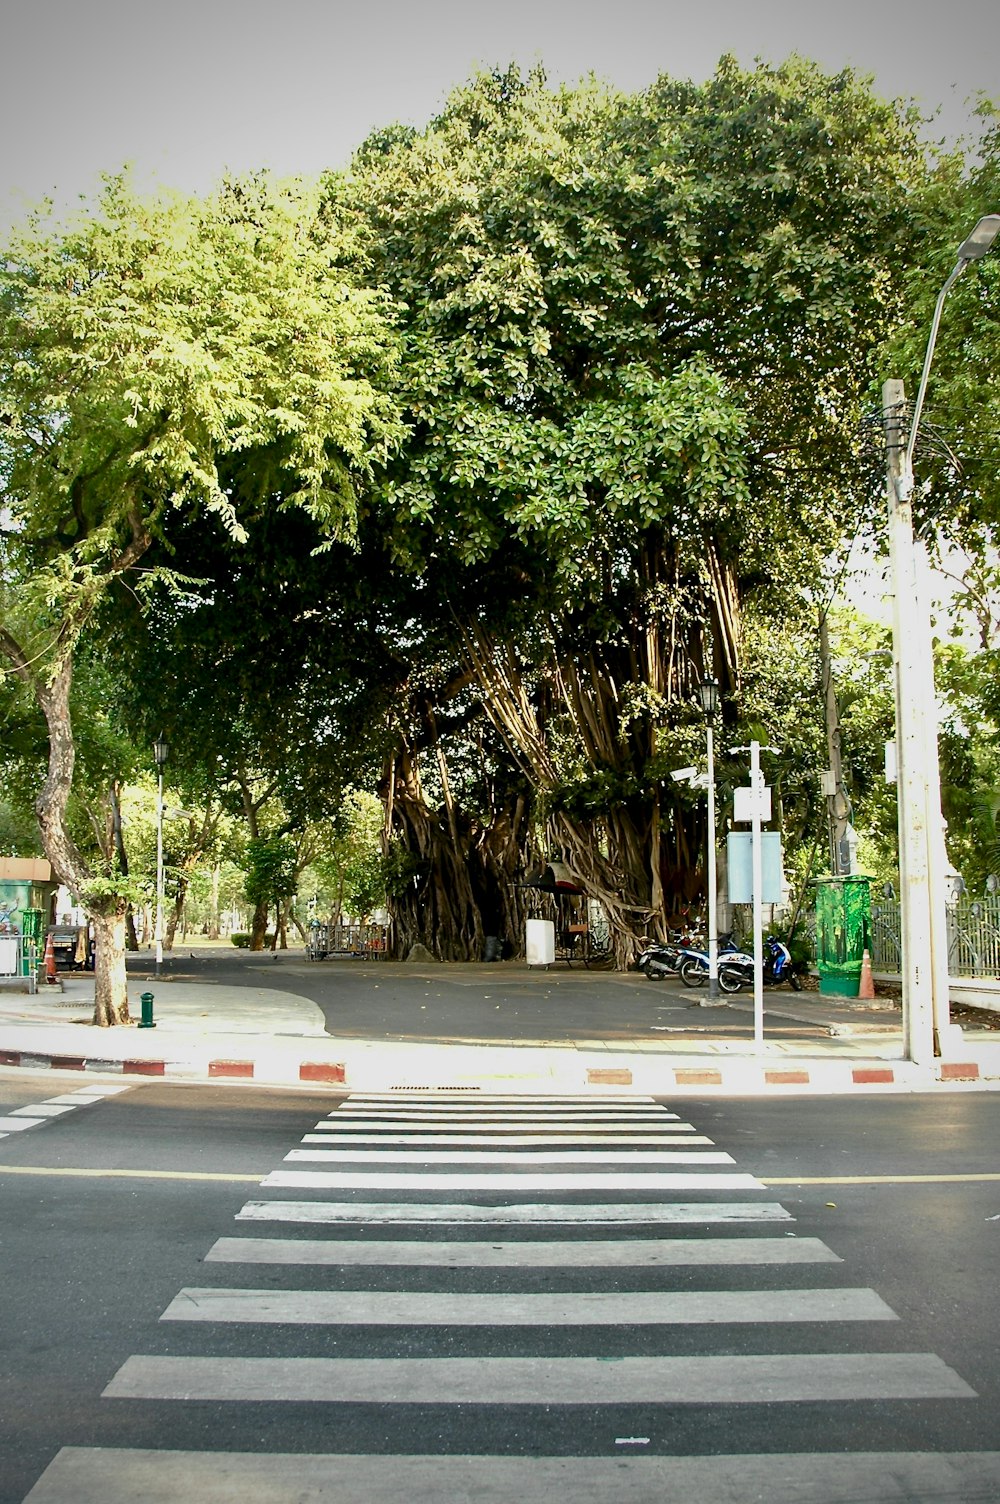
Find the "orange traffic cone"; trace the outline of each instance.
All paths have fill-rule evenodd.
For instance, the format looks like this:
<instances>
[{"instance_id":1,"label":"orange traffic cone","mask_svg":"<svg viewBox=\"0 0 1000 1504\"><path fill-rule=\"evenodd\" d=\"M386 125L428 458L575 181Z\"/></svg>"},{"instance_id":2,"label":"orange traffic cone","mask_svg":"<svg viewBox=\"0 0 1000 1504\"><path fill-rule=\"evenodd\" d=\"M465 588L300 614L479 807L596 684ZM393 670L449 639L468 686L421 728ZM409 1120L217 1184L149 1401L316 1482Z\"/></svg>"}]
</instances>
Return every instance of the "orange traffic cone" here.
<instances>
[{"instance_id":1,"label":"orange traffic cone","mask_svg":"<svg viewBox=\"0 0 1000 1504\"><path fill-rule=\"evenodd\" d=\"M858 995L859 999L871 1000L875 998L875 993L869 949L865 948L863 952L861 968L859 991Z\"/></svg>"},{"instance_id":2,"label":"orange traffic cone","mask_svg":"<svg viewBox=\"0 0 1000 1504\"><path fill-rule=\"evenodd\" d=\"M56 964L53 939L50 932L46 938L44 957L44 968L45 980L47 984L55 984L57 980Z\"/></svg>"}]
</instances>

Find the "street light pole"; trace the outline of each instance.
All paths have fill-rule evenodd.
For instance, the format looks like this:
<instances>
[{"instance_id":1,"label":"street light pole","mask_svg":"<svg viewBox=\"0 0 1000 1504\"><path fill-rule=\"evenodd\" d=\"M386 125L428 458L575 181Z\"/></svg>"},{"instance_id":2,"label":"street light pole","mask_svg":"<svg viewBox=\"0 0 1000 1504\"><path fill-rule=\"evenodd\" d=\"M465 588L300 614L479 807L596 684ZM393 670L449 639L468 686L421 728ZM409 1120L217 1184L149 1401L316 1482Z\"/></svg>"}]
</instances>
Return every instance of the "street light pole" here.
<instances>
[{"instance_id":1,"label":"street light pole","mask_svg":"<svg viewBox=\"0 0 1000 1504\"><path fill-rule=\"evenodd\" d=\"M155 929L155 973L158 978L161 972L163 953L163 909L164 887L163 834L164 800L163 796L164 784L164 767L167 761L169 750L167 742L161 734L154 743L154 759L158 772L156 883Z\"/></svg>"},{"instance_id":2,"label":"street light pole","mask_svg":"<svg viewBox=\"0 0 1000 1504\"><path fill-rule=\"evenodd\" d=\"M985 255L1000 231L1000 214L983 217L959 249L956 264L941 289L935 305L917 398L905 443L904 387L898 379L885 382L882 393L887 453L887 498L890 562L894 602L893 617L901 915L904 995L904 1042L907 1056L918 1063L928 1063L941 1052L949 1026L949 978L944 879L946 857L941 809L929 588L929 568L924 541L914 538L912 523L913 457L942 311L947 294L969 264Z\"/></svg>"},{"instance_id":3,"label":"street light pole","mask_svg":"<svg viewBox=\"0 0 1000 1504\"><path fill-rule=\"evenodd\" d=\"M717 1003L719 999L716 838L716 800L713 722L719 703L719 683L710 677L701 682L698 689L699 698L706 721L707 749L708 816L706 881L707 885L708 963L708 1003Z\"/></svg>"}]
</instances>

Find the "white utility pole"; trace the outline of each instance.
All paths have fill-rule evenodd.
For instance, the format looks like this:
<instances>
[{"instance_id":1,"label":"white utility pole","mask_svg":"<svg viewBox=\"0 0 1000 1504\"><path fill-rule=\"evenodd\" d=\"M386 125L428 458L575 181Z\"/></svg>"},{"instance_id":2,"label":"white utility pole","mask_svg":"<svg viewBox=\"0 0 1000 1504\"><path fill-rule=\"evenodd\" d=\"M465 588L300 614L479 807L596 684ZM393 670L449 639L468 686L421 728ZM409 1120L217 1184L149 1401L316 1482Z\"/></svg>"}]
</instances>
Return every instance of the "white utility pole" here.
<instances>
[{"instance_id":1,"label":"white utility pole","mask_svg":"<svg viewBox=\"0 0 1000 1504\"><path fill-rule=\"evenodd\" d=\"M892 379L883 384L882 394L887 453L888 534L893 602L893 651L895 694L901 931L904 1010L904 1044L907 1057L920 1064L934 1059L936 1021L948 1004L947 963L942 1000L932 941L935 883L929 825L929 761L937 765L936 733L932 740L933 660L928 661L929 642L928 605L923 596L924 574L919 568L912 528L911 490L905 483L907 428L903 382Z\"/></svg>"},{"instance_id":2,"label":"white utility pole","mask_svg":"<svg viewBox=\"0 0 1000 1504\"><path fill-rule=\"evenodd\" d=\"M754 975L754 1044L756 1050L762 1051L764 1043L762 898L763 872L761 833L761 819L764 783L760 767L760 743L752 739L750 746L751 826L752 865L752 911Z\"/></svg>"},{"instance_id":3,"label":"white utility pole","mask_svg":"<svg viewBox=\"0 0 1000 1504\"><path fill-rule=\"evenodd\" d=\"M945 897L946 858L941 807L927 553L923 541L914 539L912 525L913 459L941 315L948 292L968 265L986 255L1000 231L1000 214L982 217L958 250L956 264L938 293L912 420L906 425L903 382L887 380L882 391L887 453L887 507L893 595L893 646L896 706L901 908L904 996L904 1038L907 1056L921 1064L940 1052L949 1032L949 981Z\"/></svg>"}]
</instances>

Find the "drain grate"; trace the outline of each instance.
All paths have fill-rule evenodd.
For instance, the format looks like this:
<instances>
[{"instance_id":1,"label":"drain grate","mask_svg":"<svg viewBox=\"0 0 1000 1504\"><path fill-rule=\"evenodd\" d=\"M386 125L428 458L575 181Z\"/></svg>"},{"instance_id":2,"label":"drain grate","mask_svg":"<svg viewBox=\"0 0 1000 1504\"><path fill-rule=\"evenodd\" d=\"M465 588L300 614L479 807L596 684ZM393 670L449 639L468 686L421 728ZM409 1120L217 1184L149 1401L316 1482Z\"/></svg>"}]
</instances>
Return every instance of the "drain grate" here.
<instances>
[{"instance_id":1,"label":"drain grate","mask_svg":"<svg viewBox=\"0 0 1000 1504\"><path fill-rule=\"evenodd\" d=\"M442 1092L476 1092L481 1091L481 1087L477 1085L436 1086L412 1085L394 1085L388 1089L393 1092L422 1092L430 1094Z\"/></svg>"}]
</instances>

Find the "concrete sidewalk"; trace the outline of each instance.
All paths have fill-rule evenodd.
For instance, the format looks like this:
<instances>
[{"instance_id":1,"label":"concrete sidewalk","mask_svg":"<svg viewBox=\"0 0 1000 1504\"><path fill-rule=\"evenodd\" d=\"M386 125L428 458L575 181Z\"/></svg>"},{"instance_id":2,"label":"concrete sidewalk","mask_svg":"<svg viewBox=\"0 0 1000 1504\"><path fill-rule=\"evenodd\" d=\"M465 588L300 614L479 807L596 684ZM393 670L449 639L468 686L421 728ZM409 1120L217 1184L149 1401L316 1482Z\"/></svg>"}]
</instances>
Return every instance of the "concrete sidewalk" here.
<instances>
[{"instance_id":1,"label":"concrete sidewalk","mask_svg":"<svg viewBox=\"0 0 1000 1504\"><path fill-rule=\"evenodd\" d=\"M524 965L420 967L383 961L375 970L351 961L318 963L325 975L290 957L275 970L247 964L247 982L238 984L138 973L129 979L130 1008L139 1020L141 993L154 992L154 1026L101 1029L92 1026L93 977L71 973L60 976L60 986L31 994L0 988L0 1065L198 1080L250 1081L283 1086L324 1084L354 1090L445 1088L517 1091L721 1095L1000 1089L1000 1033L956 1034L946 1058L919 1066L904 1060L899 1011L889 1000L867 1005L806 992L765 994L764 1049L753 1046L753 1001L744 994L708 1009L701 993L660 991L661 1013L676 1022L633 1031L635 1037L603 1037L592 1029L586 1037L554 1041L545 1037L545 1001L556 987L613 1004L638 986L635 976L604 972L553 975ZM468 1033L421 1031L418 1004L405 1037L392 1037L377 1026L380 993L447 985L463 987L471 1022ZM367 1032L328 1033L324 1009L295 987L333 980L372 1021ZM515 998L518 1037L499 1040L477 1037L474 1012L483 999ZM233 957L222 957L219 968L232 971Z\"/></svg>"}]
</instances>

